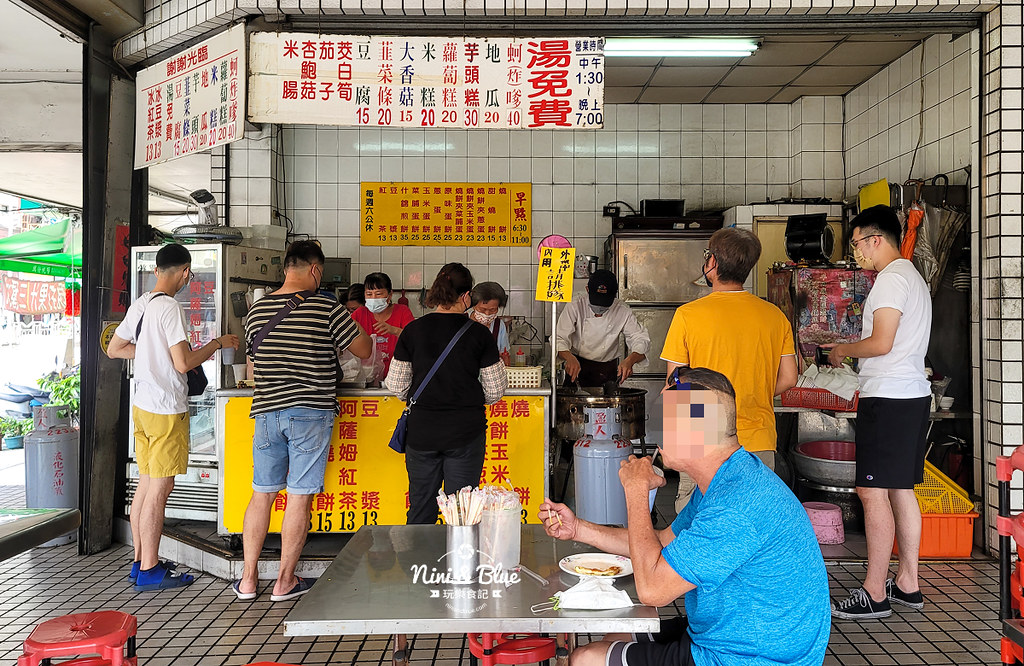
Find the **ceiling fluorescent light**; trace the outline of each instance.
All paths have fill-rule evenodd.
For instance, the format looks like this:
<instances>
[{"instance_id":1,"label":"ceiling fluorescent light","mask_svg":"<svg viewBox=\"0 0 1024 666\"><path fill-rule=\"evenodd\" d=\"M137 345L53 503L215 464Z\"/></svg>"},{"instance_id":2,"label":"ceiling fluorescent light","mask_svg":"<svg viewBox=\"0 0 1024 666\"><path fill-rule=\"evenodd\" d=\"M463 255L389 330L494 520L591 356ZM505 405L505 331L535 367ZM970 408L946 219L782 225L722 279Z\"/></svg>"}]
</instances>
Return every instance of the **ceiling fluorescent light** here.
<instances>
[{"instance_id":1,"label":"ceiling fluorescent light","mask_svg":"<svg viewBox=\"0 0 1024 666\"><path fill-rule=\"evenodd\" d=\"M758 49L758 41L753 39L678 38L605 38L604 56L610 57L748 57Z\"/></svg>"}]
</instances>

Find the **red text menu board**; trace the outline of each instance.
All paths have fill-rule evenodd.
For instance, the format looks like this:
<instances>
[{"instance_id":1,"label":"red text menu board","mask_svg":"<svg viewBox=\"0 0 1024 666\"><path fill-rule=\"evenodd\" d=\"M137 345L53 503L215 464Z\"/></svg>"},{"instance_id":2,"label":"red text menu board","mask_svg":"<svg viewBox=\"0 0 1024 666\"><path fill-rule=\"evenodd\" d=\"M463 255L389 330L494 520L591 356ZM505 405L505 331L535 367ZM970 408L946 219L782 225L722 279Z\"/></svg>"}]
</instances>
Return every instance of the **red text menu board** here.
<instances>
[{"instance_id":1,"label":"red text menu board","mask_svg":"<svg viewBox=\"0 0 1024 666\"><path fill-rule=\"evenodd\" d=\"M245 92L245 26L240 24L225 32L139 72L136 81L136 137L135 168L141 168L201 151L242 138Z\"/></svg>"},{"instance_id":2,"label":"red text menu board","mask_svg":"<svg viewBox=\"0 0 1024 666\"><path fill-rule=\"evenodd\" d=\"M600 38L568 37L522 38L364 36L253 32L250 38L249 119L254 122L294 123L386 127L437 127L539 129L591 129L603 127L604 40Z\"/></svg>"},{"instance_id":3,"label":"red text menu board","mask_svg":"<svg viewBox=\"0 0 1024 666\"><path fill-rule=\"evenodd\" d=\"M31 314L64 313L66 306L66 291L64 282L20 280L9 276L0 276L0 302L4 310L20 314Z\"/></svg>"},{"instance_id":4,"label":"red text menu board","mask_svg":"<svg viewBox=\"0 0 1024 666\"><path fill-rule=\"evenodd\" d=\"M531 183L474 183L362 182L360 191L361 207L360 244L366 246L434 245L451 246L531 246Z\"/></svg>"}]
</instances>

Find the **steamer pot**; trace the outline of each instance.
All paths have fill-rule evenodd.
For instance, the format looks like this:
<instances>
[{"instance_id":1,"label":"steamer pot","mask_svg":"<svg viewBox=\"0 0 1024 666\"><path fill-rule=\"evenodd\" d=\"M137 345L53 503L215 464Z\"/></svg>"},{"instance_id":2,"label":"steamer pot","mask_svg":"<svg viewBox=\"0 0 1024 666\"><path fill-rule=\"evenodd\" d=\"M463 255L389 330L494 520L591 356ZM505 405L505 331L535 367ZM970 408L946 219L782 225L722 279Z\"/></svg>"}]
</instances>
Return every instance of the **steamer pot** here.
<instances>
[{"instance_id":1,"label":"steamer pot","mask_svg":"<svg viewBox=\"0 0 1024 666\"><path fill-rule=\"evenodd\" d=\"M574 392L570 389L561 389L557 395L556 406L556 427L558 437L565 440L578 440L584 436L584 408L589 407L603 408L618 407L620 411L622 437L628 439L639 439L645 436L645 400L646 390L618 387L611 395L605 395L603 387L584 387Z\"/></svg>"}]
</instances>

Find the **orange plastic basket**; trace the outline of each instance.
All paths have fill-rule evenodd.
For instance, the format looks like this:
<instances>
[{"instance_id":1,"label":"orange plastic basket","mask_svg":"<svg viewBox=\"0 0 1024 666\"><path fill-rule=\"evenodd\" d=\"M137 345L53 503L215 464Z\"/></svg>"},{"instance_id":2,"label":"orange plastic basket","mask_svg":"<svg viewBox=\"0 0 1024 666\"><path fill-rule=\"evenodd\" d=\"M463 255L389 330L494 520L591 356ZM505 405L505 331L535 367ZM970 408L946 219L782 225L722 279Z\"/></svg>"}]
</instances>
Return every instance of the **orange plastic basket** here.
<instances>
[{"instance_id":1,"label":"orange plastic basket","mask_svg":"<svg viewBox=\"0 0 1024 666\"><path fill-rule=\"evenodd\" d=\"M965 491L928 461L925 461L923 482L915 485L914 489L922 514L967 514L975 511L975 506Z\"/></svg>"},{"instance_id":2,"label":"orange plastic basket","mask_svg":"<svg viewBox=\"0 0 1024 666\"><path fill-rule=\"evenodd\" d=\"M792 388L782 392L781 399L783 407L798 407L847 412L856 411L859 399L856 393L852 401L848 401L825 389L815 388Z\"/></svg>"},{"instance_id":3,"label":"orange plastic basket","mask_svg":"<svg viewBox=\"0 0 1024 666\"><path fill-rule=\"evenodd\" d=\"M980 515L976 513L964 513L962 514L926 514L922 516L922 532L919 556L923 558L970 558L973 549L974 521ZM894 542L893 553L898 554L898 547Z\"/></svg>"}]
</instances>

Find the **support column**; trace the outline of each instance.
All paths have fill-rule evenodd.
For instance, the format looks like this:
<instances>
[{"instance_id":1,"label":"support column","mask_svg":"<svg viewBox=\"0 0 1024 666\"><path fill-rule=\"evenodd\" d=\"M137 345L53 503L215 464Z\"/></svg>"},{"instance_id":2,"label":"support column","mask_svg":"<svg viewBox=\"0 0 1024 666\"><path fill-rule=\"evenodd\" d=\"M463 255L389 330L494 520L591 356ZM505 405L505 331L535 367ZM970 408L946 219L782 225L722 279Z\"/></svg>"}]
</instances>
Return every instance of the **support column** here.
<instances>
[{"instance_id":1,"label":"support column","mask_svg":"<svg viewBox=\"0 0 1024 666\"><path fill-rule=\"evenodd\" d=\"M994 524L997 501L995 466L995 456L1009 453L1024 442L1024 414L1022 410L1022 388L1024 384L1024 355L1022 351L1022 325L1024 321L1024 274L1022 270L1022 224L1024 209L1022 182L1024 178L1024 126L1021 119L1024 53L1022 7L1018 5L1000 5L985 16L981 38L982 72L980 212L982 216L977 244L981 283L981 324L980 379L982 383L981 430L985 447L976 447L976 456L983 452L988 484L983 489L986 507L988 532L985 542L994 550L997 546ZM1024 485L1019 475L1012 484L1011 505L1014 513L1024 508Z\"/></svg>"},{"instance_id":2,"label":"support column","mask_svg":"<svg viewBox=\"0 0 1024 666\"><path fill-rule=\"evenodd\" d=\"M104 321L117 320L123 316L126 288L124 266L114 266L118 227L130 228L132 204L135 84L113 63L111 42L93 24L85 50L83 73L83 157L84 179L83 234L83 275L80 468L80 505L83 515L79 541L79 554L92 554L108 548L112 542L116 492L119 464L124 459L125 425L119 423L122 394L123 363L106 358L100 347L100 336ZM121 243L130 242L124 234Z\"/></svg>"}]
</instances>

